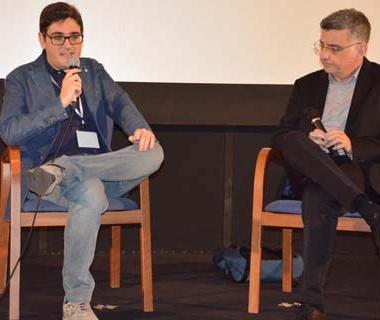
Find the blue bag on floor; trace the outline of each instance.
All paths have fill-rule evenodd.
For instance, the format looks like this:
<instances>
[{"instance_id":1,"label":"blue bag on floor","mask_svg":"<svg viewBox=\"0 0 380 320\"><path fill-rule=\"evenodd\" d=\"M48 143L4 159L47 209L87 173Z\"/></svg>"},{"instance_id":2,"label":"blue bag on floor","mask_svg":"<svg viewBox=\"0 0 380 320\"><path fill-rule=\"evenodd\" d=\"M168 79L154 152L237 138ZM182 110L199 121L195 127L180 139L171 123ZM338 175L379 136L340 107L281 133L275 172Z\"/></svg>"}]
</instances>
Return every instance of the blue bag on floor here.
<instances>
[{"instance_id":1,"label":"blue bag on floor","mask_svg":"<svg viewBox=\"0 0 380 320\"><path fill-rule=\"evenodd\" d=\"M236 282L242 282L249 281L249 260L250 250L246 247L231 246L231 247L217 250L214 254L213 261L217 268L223 271L226 276ZM282 278L282 258L277 258L275 259L263 259L261 267L261 280L265 282L280 282ZM293 279L297 280L301 277L303 270L303 262L302 257L298 255L293 258ZM263 248L263 253L268 252L273 256L273 254L281 257L281 252L272 250L267 248Z\"/></svg>"},{"instance_id":2,"label":"blue bag on floor","mask_svg":"<svg viewBox=\"0 0 380 320\"><path fill-rule=\"evenodd\" d=\"M249 271L248 264L248 249L244 247L231 247L227 248L218 249L214 254L213 259L214 263L220 270L224 271L224 275L236 282L243 282L247 280Z\"/></svg>"},{"instance_id":3,"label":"blue bag on floor","mask_svg":"<svg viewBox=\"0 0 380 320\"><path fill-rule=\"evenodd\" d=\"M261 269L261 280L264 282L280 282L282 279L282 259L276 259L272 260L268 259L269 260L262 260ZM292 278L298 281L302 274L303 270L303 258L299 255L293 256L293 271Z\"/></svg>"}]
</instances>

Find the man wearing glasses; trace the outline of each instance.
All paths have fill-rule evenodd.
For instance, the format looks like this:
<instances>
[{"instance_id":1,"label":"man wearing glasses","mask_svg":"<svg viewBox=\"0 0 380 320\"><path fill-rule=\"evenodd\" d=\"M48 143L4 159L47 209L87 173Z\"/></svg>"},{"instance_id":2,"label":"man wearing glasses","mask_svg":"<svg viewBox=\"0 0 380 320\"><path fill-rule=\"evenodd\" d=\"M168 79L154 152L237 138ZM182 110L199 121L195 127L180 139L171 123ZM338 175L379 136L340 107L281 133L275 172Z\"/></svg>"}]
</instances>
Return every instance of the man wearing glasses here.
<instances>
[{"instance_id":1,"label":"man wearing glasses","mask_svg":"<svg viewBox=\"0 0 380 320\"><path fill-rule=\"evenodd\" d=\"M101 214L108 208L108 197L119 197L126 193L159 168L163 159L163 152L149 126L128 96L111 78L98 61L87 58L80 58L83 41L83 25L81 15L75 7L63 2L58 2L46 6L41 13L39 39L43 52L35 61L17 68L6 77L5 95L0 117L0 134L6 145L20 145L23 168L23 180L22 199L41 197L68 208L68 220L65 228L64 241L63 285L65 293L63 308L63 320L91 320L98 319L91 309L90 304L95 283L89 271L94 255ZM110 122L111 118L127 134L132 145L114 152L110 149L110 140L112 133ZM26 187L25 180L30 191Z\"/></svg>"},{"instance_id":2,"label":"man wearing glasses","mask_svg":"<svg viewBox=\"0 0 380 320\"><path fill-rule=\"evenodd\" d=\"M304 272L301 293L302 306L298 318L307 320L328 319L323 309L323 294L327 275L335 244L337 219L346 210L359 212L371 228L376 248L380 250L380 206L371 201L379 202L380 178L380 66L367 60L365 56L370 35L370 23L364 14L354 9L346 9L332 13L321 21L320 39L316 42L314 47L323 69L305 76L296 81L285 113L274 135L272 143L274 147L280 150L287 164L295 193L301 197L303 208L304 236Z\"/></svg>"}]
</instances>

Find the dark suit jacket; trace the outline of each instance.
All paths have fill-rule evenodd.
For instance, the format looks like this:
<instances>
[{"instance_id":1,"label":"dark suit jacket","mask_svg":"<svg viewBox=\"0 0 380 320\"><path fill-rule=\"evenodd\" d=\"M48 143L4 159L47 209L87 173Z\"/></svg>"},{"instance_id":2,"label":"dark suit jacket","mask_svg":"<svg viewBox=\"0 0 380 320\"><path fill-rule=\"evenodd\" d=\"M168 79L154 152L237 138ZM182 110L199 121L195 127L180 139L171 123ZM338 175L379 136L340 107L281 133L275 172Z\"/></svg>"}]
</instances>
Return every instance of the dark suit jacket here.
<instances>
[{"instance_id":1,"label":"dark suit jacket","mask_svg":"<svg viewBox=\"0 0 380 320\"><path fill-rule=\"evenodd\" d=\"M345 130L352 143L353 161L362 167L371 186L380 194L380 65L369 61L365 58L358 77L351 104ZM285 115L283 117L275 133L272 141L274 146L276 146L276 139L285 133L295 130L304 132L307 136L314 129L311 124L310 114L310 110L314 110L318 115L322 115L326 98L329 83L328 79L328 75L325 71L321 70L302 77L295 82Z\"/></svg>"}]
</instances>

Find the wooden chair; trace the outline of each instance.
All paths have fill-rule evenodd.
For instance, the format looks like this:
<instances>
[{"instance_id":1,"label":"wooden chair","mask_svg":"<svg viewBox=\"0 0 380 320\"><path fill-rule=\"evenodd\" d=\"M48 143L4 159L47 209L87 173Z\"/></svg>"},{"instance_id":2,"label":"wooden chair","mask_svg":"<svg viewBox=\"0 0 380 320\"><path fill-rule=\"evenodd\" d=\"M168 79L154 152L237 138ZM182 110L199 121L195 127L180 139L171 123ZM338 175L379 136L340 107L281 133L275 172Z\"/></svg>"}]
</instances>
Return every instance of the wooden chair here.
<instances>
[{"instance_id":1,"label":"wooden chair","mask_svg":"<svg viewBox=\"0 0 380 320\"><path fill-rule=\"evenodd\" d=\"M301 201L289 200L282 200L271 203L264 208L264 200L265 174L269 163L273 160L282 161L281 154L276 150L269 148L263 148L259 153L256 164L254 176L252 223L250 272L248 313L258 313L260 302L260 287L262 240L262 231L264 227L282 228L282 291L287 292L292 292L292 271L293 267L292 236L292 229L299 228L303 228L301 213ZM337 231L347 231L370 232L370 229L366 222L356 214L349 214L349 213L338 219ZM298 209L294 210L295 206Z\"/></svg>"},{"instance_id":2,"label":"wooden chair","mask_svg":"<svg viewBox=\"0 0 380 320\"><path fill-rule=\"evenodd\" d=\"M110 201L110 205L108 211L102 215L101 225L111 225L112 235L110 253L110 288L120 287L121 234L121 225L136 224L140 227L140 247L141 281L143 304L144 311L148 312L153 311L152 269L151 252L150 210L149 189L149 180L145 179L139 186L140 200L140 208L135 204L131 209L131 201L125 197L127 210L124 203ZM4 152L1 159L0 237L0 292L4 287L7 275L7 261L9 255L9 270L13 270L20 256L21 242L21 227L32 227L34 212L22 212L20 196L21 192L21 166L19 147L9 147ZM20 318L20 265L18 265L10 281L9 294L9 319L15 320ZM52 227L65 226L67 216L64 207L54 212L38 212L33 227ZM5 221L5 215L7 199L10 193L10 222ZM118 211L113 211L113 206Z\"/></svg>"}]
</instances>

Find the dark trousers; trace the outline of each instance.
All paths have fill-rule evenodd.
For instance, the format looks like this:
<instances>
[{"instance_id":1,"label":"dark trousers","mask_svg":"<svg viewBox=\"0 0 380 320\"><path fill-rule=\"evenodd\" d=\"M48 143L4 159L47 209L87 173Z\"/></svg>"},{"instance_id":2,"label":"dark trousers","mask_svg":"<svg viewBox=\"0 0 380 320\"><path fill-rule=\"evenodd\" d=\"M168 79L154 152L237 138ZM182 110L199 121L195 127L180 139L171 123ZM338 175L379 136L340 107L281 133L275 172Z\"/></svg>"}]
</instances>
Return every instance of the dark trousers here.
<instances>
[{"instance_id":1,"label":"dark trousers","mask_svg":"<svg viewBox=\"0 0 380 320\"><path fill-rule=\"evenodd\" d=\"M364 193L364 174L358 165L350 164L338 165L302 132L294 131L277 137L272 146L280 150L287 164L295 171L302 181L302 197L304 232L303 256L304 260L304 270L301 294L301 302L313 305L323 309L322 297L329 267L335 248L337 218L341 215L342 207L349 210L354 199L359 195Z\"/></svg>"}]
</instances>

